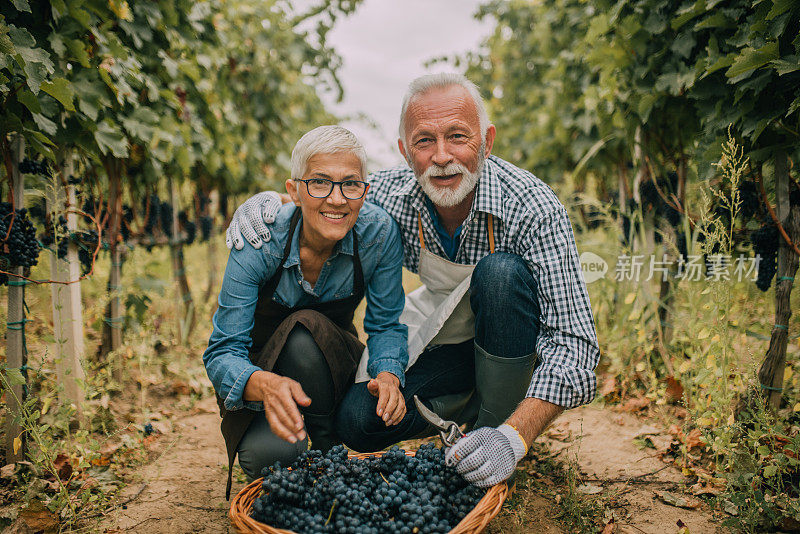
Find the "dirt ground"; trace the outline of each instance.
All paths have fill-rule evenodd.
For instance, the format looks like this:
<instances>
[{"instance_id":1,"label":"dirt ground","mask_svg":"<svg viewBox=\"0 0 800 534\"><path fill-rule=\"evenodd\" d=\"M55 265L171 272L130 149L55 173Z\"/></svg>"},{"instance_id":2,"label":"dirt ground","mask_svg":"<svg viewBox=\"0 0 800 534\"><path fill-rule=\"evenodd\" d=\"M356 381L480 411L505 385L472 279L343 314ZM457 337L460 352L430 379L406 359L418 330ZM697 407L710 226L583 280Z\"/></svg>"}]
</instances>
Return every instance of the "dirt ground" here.
<instances>
[{"instance_id":1,"label":"dirt ground","mask_svg":"<svg viewBox=\"0 0 800 534\"><path fill-rule=\"evenodd\" d=\"M668 505L655 498L655 491L670 491L680 495L682 474L653 455L653 449L639 449L633 440L644 435L656 440L664 438L657 429L644 424L634 416L593 407L584 407L566 412L542 440L564 458L575 458L583 473L595 488L589 491L612 495L614 525L608 532L627 533L675 533L679 531L679 521L693 533L707 533L719 530L708 510L689 510ZM224 498L226 459L219 429L219 418L213 398L199 403L193 413L173 420L172 430L159 437L164 451L155 461L141 468L120 497L121 505L100 525L103 532L180 533L224 533L233 531L227 516L228 504ZM541 495L529 494L523 499L510 499L505 509L490 525L488 532L520 532L559 533L566 531L554 517L558 514L558 503ZM245 485L243 478L234 476L234 494Z\"/></svg>"}]
</instances>

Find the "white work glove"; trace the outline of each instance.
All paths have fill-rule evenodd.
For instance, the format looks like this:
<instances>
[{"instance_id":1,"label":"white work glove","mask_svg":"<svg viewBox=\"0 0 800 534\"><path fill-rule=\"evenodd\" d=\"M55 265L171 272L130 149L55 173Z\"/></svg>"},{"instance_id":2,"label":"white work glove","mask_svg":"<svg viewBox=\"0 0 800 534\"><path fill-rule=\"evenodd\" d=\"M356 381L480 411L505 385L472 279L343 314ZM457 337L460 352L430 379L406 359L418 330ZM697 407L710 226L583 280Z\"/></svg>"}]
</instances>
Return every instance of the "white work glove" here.
<instances>
[{"instance_id":1,"label":"white work glove","mask_svg":"<svg viewBox=\"0 0 800 534\"><path fill-rule=\"evenodd\" d=\"M265 191L252 196L237 208L230 224L226 231L226 245L230 250L233 246L239 251L243 248L245 238L255 249L260 249L263 243L269 242L271 238L270 232L266 225L274 222L276 214L282 205L281 197L275 191Z\"/></svg>"},{"instance_id":2,"label":"white work glove","mask_svg":"<svg viewBox=\"0 0 800 534\"><path fill-rule=\"evenodd\" d=\"M507 424L502 424L498 428L484 427L469 432L445 452L445 461L447 465L452 466L469 482L480 487L490 487L506 480L512 475L518 463L527 453L527 446L517 430Z\"/></svg>"}]
</instances>

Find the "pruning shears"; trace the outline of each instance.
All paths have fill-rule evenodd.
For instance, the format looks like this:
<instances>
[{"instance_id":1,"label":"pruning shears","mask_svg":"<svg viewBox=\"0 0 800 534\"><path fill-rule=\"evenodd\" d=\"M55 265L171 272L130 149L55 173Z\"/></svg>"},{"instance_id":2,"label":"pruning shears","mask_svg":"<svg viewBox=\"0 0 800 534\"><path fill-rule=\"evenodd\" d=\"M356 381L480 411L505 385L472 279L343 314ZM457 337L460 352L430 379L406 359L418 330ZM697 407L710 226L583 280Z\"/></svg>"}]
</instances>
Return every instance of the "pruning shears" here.
<instances>
[{"instance_id":1,"label":"pruning shears","mask_svg":"<svg viewBox=\"0 0 800 534\"><path fill-rule=\"evenodd\" d=\"M418 411L422 417L438 430L442 440L446 447L450 447L454 445L458 439L465 435L461 430L456 422L443 420L440 416L425 406L420 400L417 395L414 395L414 401Z\"/></svg>"}]
</instances>

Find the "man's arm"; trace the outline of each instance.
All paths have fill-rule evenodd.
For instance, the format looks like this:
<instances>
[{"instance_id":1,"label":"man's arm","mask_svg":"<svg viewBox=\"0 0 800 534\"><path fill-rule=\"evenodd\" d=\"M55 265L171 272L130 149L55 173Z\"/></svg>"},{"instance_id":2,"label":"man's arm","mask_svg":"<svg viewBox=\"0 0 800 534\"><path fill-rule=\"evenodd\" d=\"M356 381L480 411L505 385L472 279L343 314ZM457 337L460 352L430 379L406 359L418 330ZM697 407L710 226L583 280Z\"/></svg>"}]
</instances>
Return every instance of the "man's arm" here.
<instances>
[{"instance_id":1,"label":"man's arm","mask_svg":"<svg viewBox=\"0 0 800 534\"><path fill-rule=\"evenodd\" d=\"M515 428L528 446L545 430L550 423L564 411L563 407L551 403L540 399L532 398L525 398L518 406L508 419L507 424Z\"/></svg>"}]
</instances>

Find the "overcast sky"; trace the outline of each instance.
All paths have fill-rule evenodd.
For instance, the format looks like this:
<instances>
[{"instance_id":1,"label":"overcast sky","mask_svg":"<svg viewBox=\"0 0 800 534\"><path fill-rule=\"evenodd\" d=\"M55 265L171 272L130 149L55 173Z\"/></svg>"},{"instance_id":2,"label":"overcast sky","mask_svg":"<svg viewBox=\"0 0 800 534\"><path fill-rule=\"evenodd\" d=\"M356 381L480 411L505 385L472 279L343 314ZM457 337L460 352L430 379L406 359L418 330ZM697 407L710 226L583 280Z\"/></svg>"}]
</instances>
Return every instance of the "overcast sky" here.
<instances>
[{"instance_id":1,"label":"overcast sky","mask_svg":"<svg viewBox=\"0 0 800 534\"><path fill-rule=\"evenodd\" d=\"M427 69L423 65L426 61L436 57L458 54L477 49L482 41L491 33L493 27L490 21L479 22L472 18L482 0L365 0L353 15L338 21L329 35L329 42L343 58L343 66L339 74L345 90L343 102L336 104L332 95L322 95L334 113L341 115L365 114L377 124L378 132L358 122L348 121L342 124L353 131L365 145L369 157L378 168L395 165L403 161L396 147L399 113L402 97L409 82L414 78L425 73L446 70L455 70L451 65L439 64Z\"/></svg>"}]
</instances>

